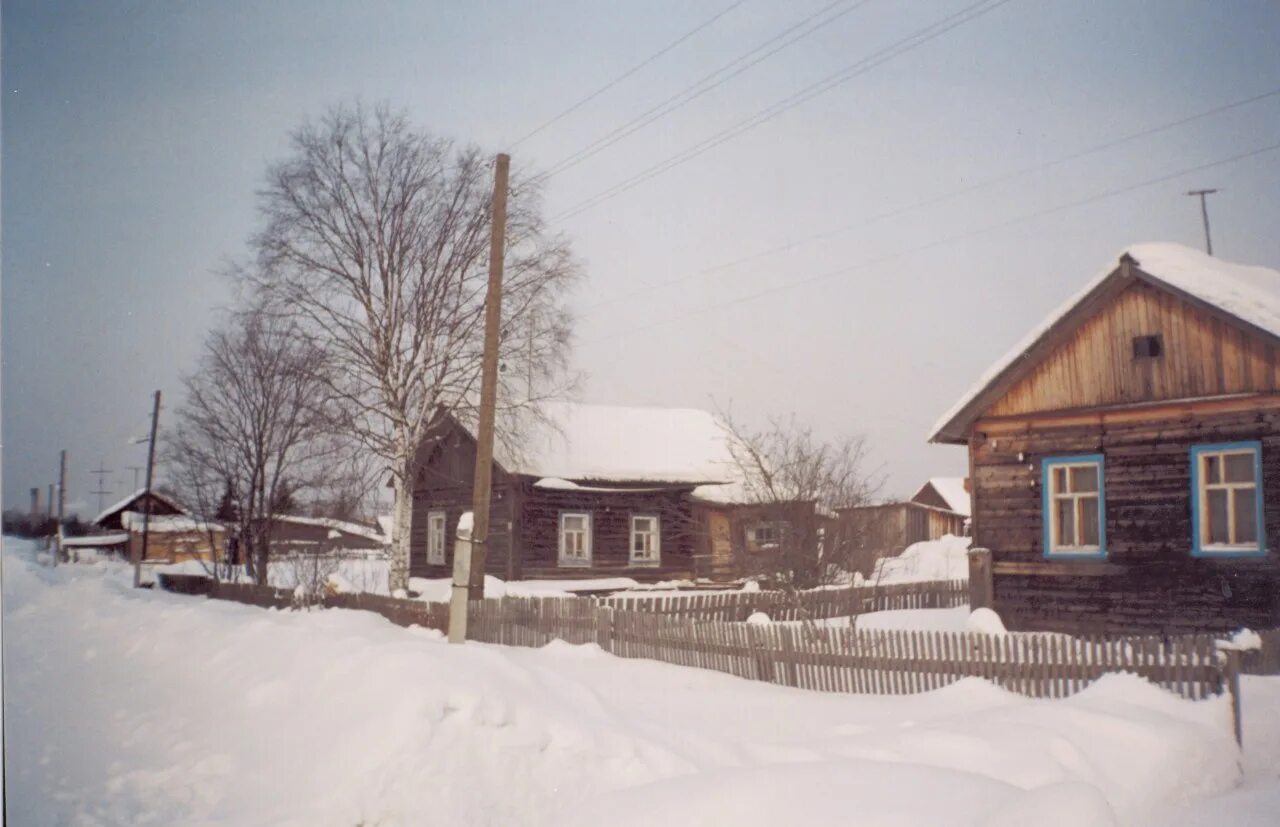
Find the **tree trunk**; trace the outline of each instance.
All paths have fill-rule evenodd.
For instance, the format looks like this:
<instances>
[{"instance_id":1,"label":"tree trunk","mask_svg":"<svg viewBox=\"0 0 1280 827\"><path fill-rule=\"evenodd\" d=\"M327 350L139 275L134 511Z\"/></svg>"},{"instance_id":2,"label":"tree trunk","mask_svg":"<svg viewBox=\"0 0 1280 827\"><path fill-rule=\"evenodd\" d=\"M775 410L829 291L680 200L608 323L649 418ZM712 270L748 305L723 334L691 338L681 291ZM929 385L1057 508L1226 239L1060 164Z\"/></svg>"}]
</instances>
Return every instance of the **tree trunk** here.
<instances>
[{"instance_id":1,"label":"tree trunk","mask_svg":"<svg viewBox=\"0 0 1280 827\"><path fill-rule=\"evenodd\" d=\"M390 559L389 588L392 593L399 589L408 589L410 553L410 533L412 513L412 481L410 461L402 461L400 472L394 475L394 492L393 523L389 553Z\"/></svg>"}]
</instances>

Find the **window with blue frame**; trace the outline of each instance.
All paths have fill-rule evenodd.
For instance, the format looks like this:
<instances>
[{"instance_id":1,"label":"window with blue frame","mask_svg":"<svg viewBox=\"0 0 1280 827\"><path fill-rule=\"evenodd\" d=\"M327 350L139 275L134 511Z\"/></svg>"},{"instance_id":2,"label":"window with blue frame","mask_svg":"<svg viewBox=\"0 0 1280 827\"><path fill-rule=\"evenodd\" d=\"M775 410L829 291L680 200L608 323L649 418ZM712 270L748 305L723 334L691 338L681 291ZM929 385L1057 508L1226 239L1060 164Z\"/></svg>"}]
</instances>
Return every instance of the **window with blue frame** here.
<instances>
[{"instance_id":1,"label":"window with blue frame","mask_svg":"<svg viewBox=\"0 0 1280 827\"><path fill-rule=\"evenodd\" d=\"M1079 558L1106 558L1104 464L1102 455L1046 458L1043 462L1043 493L1044 553L1046 557Z\"/></svg>"},{"instance_id":2,"label":"window with blue frame","mask_svg":"<svg viewBox=\"0 0 1280 827\"><path fill-rule=\"evenodd\" d=\"M1243 556L1261 554L1266 552L1261 463L1262 444L1257 441L1193 446L1191 450L1193 554L1197 556Z\"/></svg>"}]
</instances>

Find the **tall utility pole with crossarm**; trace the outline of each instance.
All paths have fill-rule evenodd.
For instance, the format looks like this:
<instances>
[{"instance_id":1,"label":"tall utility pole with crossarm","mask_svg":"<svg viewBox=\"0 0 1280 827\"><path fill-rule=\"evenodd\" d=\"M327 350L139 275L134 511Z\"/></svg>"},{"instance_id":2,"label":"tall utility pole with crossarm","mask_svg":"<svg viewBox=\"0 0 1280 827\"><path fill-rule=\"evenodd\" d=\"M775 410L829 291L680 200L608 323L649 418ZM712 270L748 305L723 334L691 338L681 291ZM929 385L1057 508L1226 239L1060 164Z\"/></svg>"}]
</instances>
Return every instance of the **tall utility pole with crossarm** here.
<instances>
[{"instance_id":1,"label":"tall utility pole with crossarm","mask_svg":"<svg viewBox=\"0 0 1280 827\"><path fill-rule=\"evenodd\" d=\"M1212 256L1213 254L1206 197L1211 194L1217 193L1218 189L1201 189L1189 191L1185 195L1199 197L1202 210L1202 215L1205 238L1206 250L1207 254Z\"/></svg>"}]
</instances>

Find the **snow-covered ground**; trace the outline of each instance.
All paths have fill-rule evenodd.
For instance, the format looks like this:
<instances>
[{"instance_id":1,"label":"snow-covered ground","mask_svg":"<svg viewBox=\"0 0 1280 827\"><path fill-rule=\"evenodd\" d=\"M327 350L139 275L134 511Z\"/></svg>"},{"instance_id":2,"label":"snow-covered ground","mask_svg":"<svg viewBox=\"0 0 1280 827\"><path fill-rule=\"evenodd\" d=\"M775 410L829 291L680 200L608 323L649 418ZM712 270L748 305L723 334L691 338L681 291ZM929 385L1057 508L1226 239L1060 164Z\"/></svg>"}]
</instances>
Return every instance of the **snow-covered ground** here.
<instances>
[{"instance_id":1,"label":"snow-covered ground","mask_svg":"<svg viewBox=\"0 0 1280 827\"><path fill-rule=\"evenodd\" d=\"M554 644L540 650L445 644L436 633L396 627L374 614L349 611L285 612L130 588L128 568L115 563L40 568L29 545L5 538L3 576L6 787L10 824L613 824L1086 825L1236 823L1236 817L1275 803L1280 685L1271 678L1246 683L1246 741L1271 741L1246 753L1249 789L1232 791L1241 774L1225 701L1185 702L1132 676L1110 676L1069 700L1031 700L972 679L923 695L884 697L823 694L756 683L713 672L606 655L596 648Z\"/></svg>"}]
</instances>

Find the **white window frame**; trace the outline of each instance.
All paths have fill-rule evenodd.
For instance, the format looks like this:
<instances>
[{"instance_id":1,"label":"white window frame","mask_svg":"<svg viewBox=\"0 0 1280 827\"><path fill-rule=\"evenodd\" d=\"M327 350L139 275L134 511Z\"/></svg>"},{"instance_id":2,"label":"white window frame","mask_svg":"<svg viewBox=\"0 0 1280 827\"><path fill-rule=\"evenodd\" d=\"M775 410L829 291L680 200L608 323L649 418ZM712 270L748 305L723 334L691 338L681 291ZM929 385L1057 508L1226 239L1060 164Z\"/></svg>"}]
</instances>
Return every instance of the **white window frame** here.
<instances>
[{"instance_id":1,"label":"white window frame","mask_svg":"<svg viewBox=\"0 0 1280 827\"><path fill-rule=\"evenodd\" d=\"M1104 559L1106 555L1105 469L1104 456L1096 455L1058 457L1046 458L1043 462L1043 483L1044 554L1045 558ZM1058 545L1055 539L1058 535L1058 501L1072 500L1075 525L1075 536L1078 540L1081 534L1082 516L1081 501L1086 499L1097 499L1098 522L1097 531L1098 543L1091 545ZM1097 475L1097 490L1088 492L1057 491L1055 485L1055 470L1064 469L1069 480L1072 469L1095 468Z\"/></svg>"},{"instance_id":2,"label":"white window frame","mask_svg":"<svg viewBox=\"0 0 1280 827\"><path fill-rule=\"evenodd\" d=\"M789 529L789 522L781 520L762 520L751 525L748 530L751 532L750 543L755 549L761 551L781 549L784 532ZM774 536L772 540L763 543L759 537L759 532L762 527L771 530Z\"/></svg>"},{"instance_id":3,"label":"white window frame","mask_svg":"<svg viewBox=\"0 0 1280 827\"><path fill-rule=\"evenodd\" d=\"M558 561L560 566L571 567L589 567L592 563L592 547L593 521L591 512L573 511L560 513L558 521ZM565 524L567 518L582 518L584 522L583 557L571 557L566 552L566 544L567 536Z\"/></svg>"},{"instance_id":4,"label":"white window frame","mask_svg":"<svg viewBox=\"0 0 1280 827\"><path fill-rule=\"evenodd\" d=\"M428 512L427 523L427 565L445 565L446 561L447 531L447 512L443 510L433 510Z\"/></svg>"},{"instance_id":5,"label":"white window frame","mask_svg":"<svg viewBox=\"0 0 1280 827\"><path fill-rule=\"evenodd\" d=\"M635 514L630 517L629 547L629 563L634 566L659 566L661 559L661 521L659 516L655 514ZM650 547L647 554L636 551L636 539L642 534L650 536ZM637 520L650 520L652 527L650 531L642 532L637 530Z\"/></svg>"},{"instance_id":6,"label":"white window frame","mask_svg":"<svg viewBox=\"0 0 1280 827\"><path fill-rule=\"evenodd\" d=\"M1197 445L1192 448L1193 555L1209 557L1218 556L1249 556L1265 554L1265 501L1262 494L1263 484L1261 461L1261 442L1249 442ZM1252 490L1255 507L1255 540L1248 543L1210 543L1208 539L1210 530L1208 493L1211 489L1227 491L1228 538L1234 538L1237 533L1236 502L1235 494L1237 490ZM1234 456L1250 456L1254 479L1249 482L1225 482L1225 457ZM1210 482L1205 472L1208 458L1220 458L1224 482Z\"/></svg>"}]
</instances>

